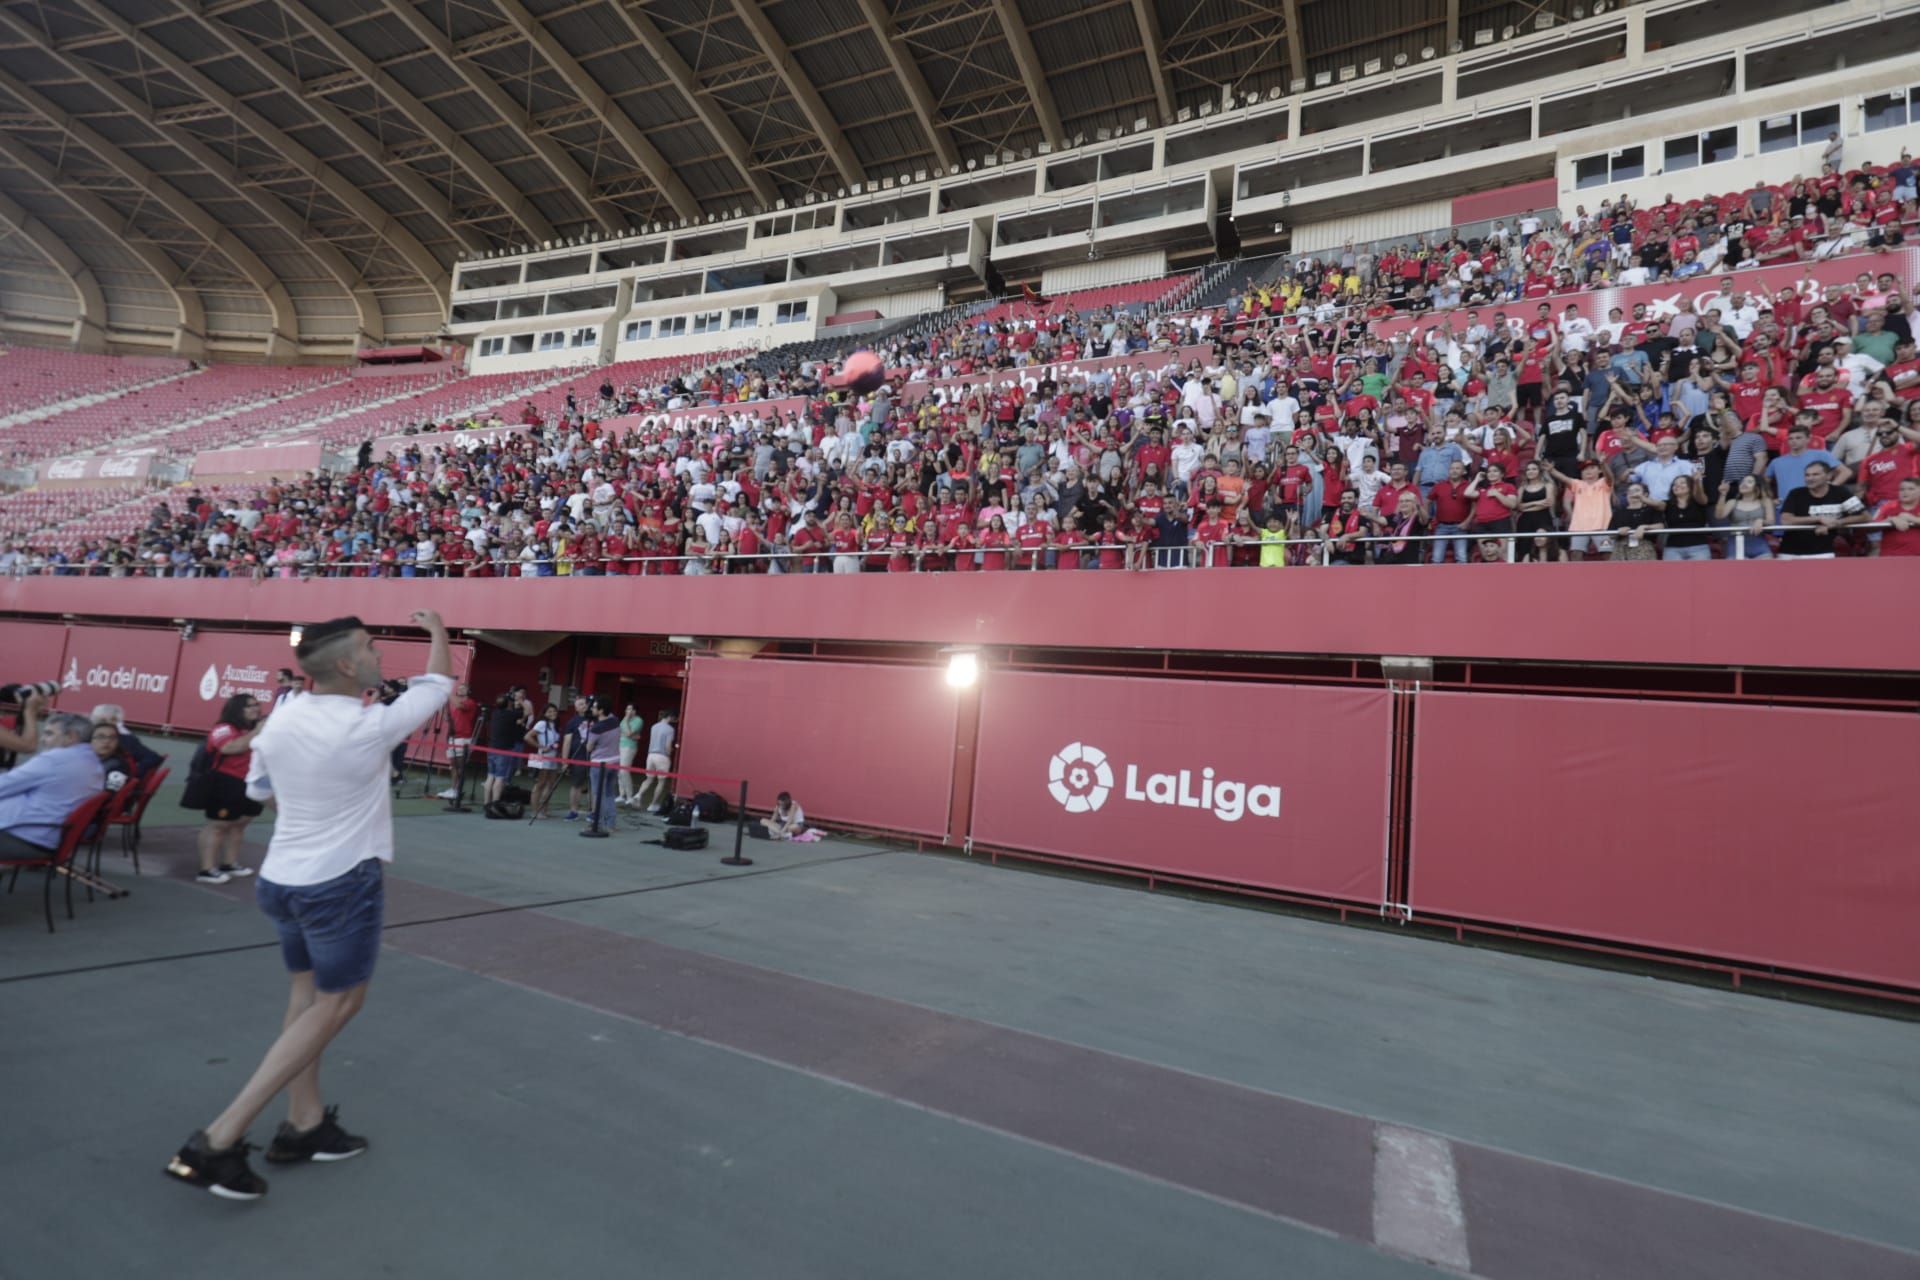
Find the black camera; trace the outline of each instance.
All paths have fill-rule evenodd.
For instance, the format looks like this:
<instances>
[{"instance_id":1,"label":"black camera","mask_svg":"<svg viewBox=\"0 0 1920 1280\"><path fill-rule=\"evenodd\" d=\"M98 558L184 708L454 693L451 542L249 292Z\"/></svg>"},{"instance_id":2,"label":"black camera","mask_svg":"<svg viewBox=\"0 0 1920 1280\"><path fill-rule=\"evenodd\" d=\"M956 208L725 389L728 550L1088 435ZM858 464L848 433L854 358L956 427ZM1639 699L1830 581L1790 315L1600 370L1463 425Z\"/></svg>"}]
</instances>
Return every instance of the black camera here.
<instances>
[{"instance_id":1,"label":"black camera","mask_svg":"<svg viewBox=\"0 0 1920 1280\"><path fill-rule=\"evenodd\" d=\"M9 703L24 703L28 697L37 694L45 698L51 698L59 692L61 686L58 681L28 682L0 684L0 702Z\"/></svg>"}]
</instances>

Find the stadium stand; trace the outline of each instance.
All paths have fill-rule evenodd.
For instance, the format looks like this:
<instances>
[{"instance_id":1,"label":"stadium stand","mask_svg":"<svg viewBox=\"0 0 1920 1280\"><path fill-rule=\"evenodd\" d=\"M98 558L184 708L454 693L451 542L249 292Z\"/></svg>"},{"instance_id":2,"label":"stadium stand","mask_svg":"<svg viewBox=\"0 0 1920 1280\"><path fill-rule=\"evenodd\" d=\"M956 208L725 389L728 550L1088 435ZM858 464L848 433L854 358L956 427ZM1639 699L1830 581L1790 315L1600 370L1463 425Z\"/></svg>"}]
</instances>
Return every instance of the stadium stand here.
<instances>
[{"instance_id":1,"label":"stadium stand","mask_svg":"<svg viewBox=\"0 0 1920 1280\"><path fill-rule=\"evenodd\" d=\"M105 446L164 442L176 429L240 410L265 406L322 386L345 382L349 375L344 369L213 365L202 370L0 430L0 446L14 462L25 461Z\"/></svg>"},{"instance_id":2,"label":"stadium stand","mask_svg":"<svg viewBox=\"0 0 1920 1280\"><path fill-rule=\"evenodd\" d=\"M1920 387L1907 282L1878 269L1920 222L1911 166L1887 165L1642 208L1623 200L1503 221L1312 256L1273 255L1135 283L956 307L879 330L760 352L628 361L597 369L459 378L319 425L332 444L429 427L505 420L523 428L461 454L430 438L350 472L195 495L150 529L130 509L22 504L34 528L10 525L12 571L547 574L1244 566L1322 563L1914 553ZM206 405L179 387L202 381L239 399L327 378L312 371L212 371L111 403L147 424ZM1586 319L1596 292L1715 274L1727 281L1703 308ZM343 388L329 384L183 430L179 444L232 439L340 406ZM1820 260L1852 265L1818 300L1740 290L1741 270ZM831 363L869 344L886 356L894 393L859 401L832 387ZM796 397L804 416L759 417L752 403ZM1167 369L1165 352L1205 343L1207 359ZM1052 364L1058 372L1028 389L1019 372ZM100 405L46 421L98 421ZM64 518L53 539L21 537Z\"/></svg>"},{"instance_id":3,"label":"stadium stand","mask_svg":"<svg viewBox=\"0 0 1920 1280\"><path fill-rule=\"evenodd\" d=\"M74 400L113 395L186 372L190 364L184 360L159 357L118 357L13 346L0 355L0 420Z\"/></svg>"}]
</instances>

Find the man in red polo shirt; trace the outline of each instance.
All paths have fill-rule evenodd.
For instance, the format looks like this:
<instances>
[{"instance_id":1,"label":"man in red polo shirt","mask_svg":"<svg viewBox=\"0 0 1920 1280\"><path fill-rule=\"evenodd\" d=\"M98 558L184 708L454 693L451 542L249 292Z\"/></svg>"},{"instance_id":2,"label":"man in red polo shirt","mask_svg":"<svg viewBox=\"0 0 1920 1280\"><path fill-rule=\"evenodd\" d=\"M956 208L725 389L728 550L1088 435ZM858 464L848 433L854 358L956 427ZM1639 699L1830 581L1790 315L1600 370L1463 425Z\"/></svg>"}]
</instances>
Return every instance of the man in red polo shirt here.
<instances>
[{"instance_id":1,"label":"man in red polo shirt","mask_svg":"<svg viewBox=\"0 0 1920 1280\"><path fill-rule=\"evenodd\" d=\"M1816 371L1814 387L1802 391L1799 402L1800 409L1813 411L1819 416L1814 431L1814 447L1824 447L1827 440L1843 434L1852 423L1854 398L1848 390L1837 383L1835 368L1823 367Z\"/></svg>"}]
</instances>

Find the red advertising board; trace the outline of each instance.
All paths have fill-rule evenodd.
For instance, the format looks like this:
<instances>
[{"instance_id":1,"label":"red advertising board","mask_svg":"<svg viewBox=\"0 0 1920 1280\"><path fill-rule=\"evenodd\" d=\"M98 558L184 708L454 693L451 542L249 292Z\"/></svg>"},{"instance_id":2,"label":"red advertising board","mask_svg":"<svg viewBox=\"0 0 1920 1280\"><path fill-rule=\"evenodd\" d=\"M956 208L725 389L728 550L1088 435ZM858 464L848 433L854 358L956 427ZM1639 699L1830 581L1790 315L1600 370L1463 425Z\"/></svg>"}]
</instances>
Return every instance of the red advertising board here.
<instances>
[{"instance_id":1,"label":"red advertising board","mask_svg":"<svg viewBox=\"0 0 1920 1280\"><path fill-rule=\"evenodd\" d=\"M778 791L790 791L809 817L873 828L942 836L946 831L952 781L957 701L939 669L817 662L696 658L690 665L683 715L679 771L727 779L744 778L750 782L749 805L769 809ZM682 790L725 789L706 780L682 785Z\"/></svg>"},{"instance_id":2,"label":"red advertising board","mask_svg":"<svg viewBox=\"0 0 1920 1280\"><path fill-rule=\"evenodd\" d=\"M226 698L235 693L247 693L269 701L276 690L276 672L281 666L297 668L287 632L228 633L202 632L179 646L170 723L191 730L213 725ZM387 639L378 642L384 676L404 678L419 674L425 667L429 647L425 641ZM436 734L431 722L414 738L410 756L444 759L444 731ZM471 664L472 646L455 643L452 653L455 680L464 680Z\"/></svg>"},{"instance_id":3,"label":"red advertising board","mask_svg":"<svg viewBox=\"0 0 1920 1280\"><path fill-rule=\"evenodd\" d=\"M38 487L50 489L144 484L149 477L156 455L150 451L59 459L41 463L38 474Z\"/></svg>"},{"instance_id":4,"label":"red advertising board","mask_svg":"<svg viewBox=\"0 0 1920 1280\"><path fill-rule=\"evenodd\" d=\"M1920 864L1907 790L1920 748L1920 719L1904 714L1669 702L1425 693L1417 710L1409 896L1415 914L1434 913L1920 988L1920 954L1912 922L1920 912Z\"/></svg>"},{"instance_id":5,"label":"red advertising board","mask_svg":"<svg viewBox=\"0 0 1920 1280\"><path fill-rule=\"evenodd\" d=\"M67 638L65 625L5 621L0 623L0 655L4 655L4 668L0 670L0 683L36 682L60 679L65 670L63 662Z\"/></svg>"},{"instance_id":6,"label":"red advertising board","mask_svg":"<svg viewBox=\"0 0 1920 1280\"><path fill-rule=\"evenodd\" d=\"M301 440L273 444L202 451L195 457L192 473L196 480L245 476L268 476L289 477L319 469L324 449L319 440Z\"/></svg>"},{"instance_id":7,"label":"red advertising board","mask_svg":"<svg viewBox=\"0 0 1920 1280\"><path fill-rule=\"evenodd\" d=\"M1384 899L1389 810L1390 703L1383 690L1002 672L985 675L970 835L978 842L1227 883L1376 903Z\"/></svg>"},{"instance_id":8,"label":"red advertising board","mask_svg":"<svg viewBox=\"0 0 1920 1280\"><path fill-rule=\"evenodd\" d=\"M86 713L95 705L114 702L123 708L127 720L144 725L168 724L180 638L174 629L75 625L70 626L61 677L62 689L55 702L61 710Z\"/></svg>"}]
</instances>

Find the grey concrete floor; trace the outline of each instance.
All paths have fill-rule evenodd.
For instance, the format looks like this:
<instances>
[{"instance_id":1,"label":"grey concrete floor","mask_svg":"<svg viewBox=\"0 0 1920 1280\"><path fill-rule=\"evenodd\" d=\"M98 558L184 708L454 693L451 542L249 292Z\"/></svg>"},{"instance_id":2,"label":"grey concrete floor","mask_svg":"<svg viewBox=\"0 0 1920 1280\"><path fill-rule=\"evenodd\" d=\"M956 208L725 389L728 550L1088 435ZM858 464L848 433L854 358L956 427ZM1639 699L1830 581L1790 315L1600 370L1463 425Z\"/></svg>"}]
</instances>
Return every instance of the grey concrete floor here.
<instances>
[{"instance_id":1,"label":"grey concrete floor","mask_svg":"<svg viewBox=\"0 0 1920 1280\"><path fill-rule=\"evenodd\" d=\"M40 922L37 884L0 897L0 1069L15 1105L0 1138L0 1184L10 1189L0 1274L10 1280L268 1267L275 1274L778 1276L1384 1276L1417 1274L1382 1233L1371 1135L1387 1124L1433 1134L1456 1153L1470 1261L1452 1268L1473 1275L1763 1275L1812 1265L1832 1276L1920 1275L1920 1025L859 843L753 847L749 871L639 843L645 831L583 841L572 824L499 824L412 800L401 807L386 951L366 1009L326 1058L325 1088L375 1149L342 1166L262 1170L274 1187L261 1205L233 1206L167 1183L158 1173L172 1147L226 1102L277 1029L286 983L246 881L213 890L191 884L191 818L160 803L138 881L112 851L104 866L133 896L85 904L50 937ZM1573 1257L1561 1245L1593 1223L1607 1228Z\"/></svg>"}]
</instances>

